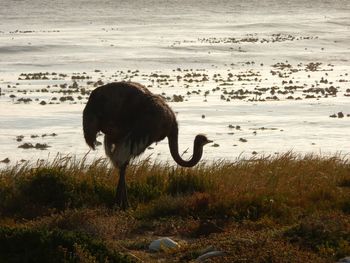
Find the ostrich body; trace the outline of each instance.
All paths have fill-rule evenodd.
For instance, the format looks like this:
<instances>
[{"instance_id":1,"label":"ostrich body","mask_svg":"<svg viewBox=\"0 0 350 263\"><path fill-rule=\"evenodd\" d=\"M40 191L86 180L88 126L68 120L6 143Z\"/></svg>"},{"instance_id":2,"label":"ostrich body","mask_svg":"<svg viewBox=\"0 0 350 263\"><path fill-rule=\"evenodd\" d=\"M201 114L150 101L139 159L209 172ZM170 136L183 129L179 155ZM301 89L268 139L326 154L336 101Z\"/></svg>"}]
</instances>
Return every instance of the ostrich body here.
<instances>
[{"instance_id":1,"label":"ostrich body","mask_svg":"<svg viewBox=\"0 0 350 263\"><path fill-rule=\"evenodd\" d=\"M193 148L193 154L191 160L183 160L178 151L178 126L174 112L171 109L161 97L152 93L141 84L129 82L116 82L98 87L91 93L87 103L83 112L83 126L85 141L92 149L95 149L96 137L98 132L101 131L105 134L104 139L104 146L106 154L112 162L115 167L119 168L119 180L116 193L116 204L124 210L128 207L125 172L130 160L143 153L148 146L155 142L162 141L166 136L168 139L170 152L175 162L181 166L187 167L191 167L197 164L201 159L204 145L211 142L205 136L200 134L195 137Z\"/></svg>"}]
</instances>

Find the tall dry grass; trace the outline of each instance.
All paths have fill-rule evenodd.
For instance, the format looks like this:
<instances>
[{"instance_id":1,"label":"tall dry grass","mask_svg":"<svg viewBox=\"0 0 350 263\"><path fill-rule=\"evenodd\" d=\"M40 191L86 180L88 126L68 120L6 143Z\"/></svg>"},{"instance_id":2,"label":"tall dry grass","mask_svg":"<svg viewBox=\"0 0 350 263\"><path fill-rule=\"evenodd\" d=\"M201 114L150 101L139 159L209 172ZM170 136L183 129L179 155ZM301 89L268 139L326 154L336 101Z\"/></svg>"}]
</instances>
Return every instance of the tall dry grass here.
<instances>
[{"instance_id":1,"label":"tall dry grass","mask_svg":"<svg viewBox=\"0 0 350 263\"><path fill-rule=\"evenodd\" d=\"M191 169L153 162L146 160L130 165L127 171L127 177L128 189L133 208L137 210L140 206L154 207L162 202L183 202L194 205L192 198L197 199L198 205L203 205L207 202L208 213L217 213L230 216L246 208L248 214L243 216L260 217L259 213L271 213L285 209L287 214L289 209L297 211L340 208L345 211L349 210L349 199L350 163L348 159L339 156L325 157L314 155L299 156L290 152L279 156L243 159L234 162L220 161L207 164L203 163ZM76 194L83 192L87 195L96 195L99 189L112 198L118 178L117 171L113 169L106 159L99 159L87 164L86 159L78 160L73 157L58 157L50 162L25 163L6 167L0 171L0 198L3 205L26 187L24 185L32 183L35 178L56 174L57 181L37 182L43 184L37 187L45 187L45 184L58 184L60 180L67 184L60 187L71 187L70 192L80 189ZM113 200L108 200L102 205L112 204ZM27 189L26 195L30 195L30 189ZM33 190L38 189L33 186Z\"/></svg>"},{"instance_id":2,"label":"tall dry grass","mask_svg":"<svg viewBox=\"0 0 350 263\"><path fill-rule=\"evenodd\" d=\"M196 253L190 253L187 249L196 250L201 245L208 245L210 240L216 240L225 251L233 248L227 262L240 262L242 256L233 249L239 245L230 239L233 232L245 239L252 239L262 257L255 261L249 249L249 242L239 247L252 262L300 262L306 257L314 258L316 262L325 262L337 259L350 253L350 160L341 156L299 155L290 152L276 156L256 157L248 159L239 159L233 162L223 160L209 163L202 163L191 169L179 167L168 163L157 163L147 159L128 166L127 175L128 193L132 208L124 214L114 207L115 190L118 179L117 172L106 159L98 159L90 163L84 158L80 160L69 156L64 157L58 156L52 161L19 164L14 166L8 166L0 171L0 226L25 227L32 229L60 229L64 231L75 231L87 233L93 237L104 240L115 249L128 251L127 247L133 250L145 250L145 240L149 240L145 233L153 232L162 235L176 235L199 238L197 243L187 246L175 253L164 254L163 257L179 260L194 257ZM291 255L286 261L281 260L281 256L271 252L273 248ZM269 255L273 259L269 260L263 259ZM213 233L212 239L205 238ZM126 239L119 242L114 239Z\"/></svg>"}]
</instances>

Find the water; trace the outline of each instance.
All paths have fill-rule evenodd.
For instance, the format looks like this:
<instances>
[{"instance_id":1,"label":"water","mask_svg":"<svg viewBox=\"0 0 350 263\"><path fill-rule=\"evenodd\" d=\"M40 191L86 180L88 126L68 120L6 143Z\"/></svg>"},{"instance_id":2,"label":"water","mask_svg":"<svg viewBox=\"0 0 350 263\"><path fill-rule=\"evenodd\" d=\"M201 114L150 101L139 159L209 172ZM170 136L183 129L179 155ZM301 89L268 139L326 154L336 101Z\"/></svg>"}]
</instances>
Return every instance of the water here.
<instances>
[{"instance_id":1,"label":"water","mask_svg":"<svg viewBox=\"0 0 350 263\"><path fill-rule=\"evenodd\" d=\"M8 1L0 0L0 87L2 91L0 98L0 161L8 157L12 164L23 159L28 160L51 157L58 153L82 156L89 150L82 137L81 114L87 96L80 89L91 90L99 79L106 83L118 80L131 80L145 84L155 93L169 97L169 103L177 114L180 127L180 149L189 151L184 156L189 158L194 136L199 132L205 133L217 144L206 146L204 154L206 159L234 159L241 154L249 156L253 154L265 155L292 150L298 153L347 154L349 147L348 135L350 126L349 82L350 64L350 1L223 1L92 1L78 0L44 1L30 0ZM166 140L147 150L144 155L159 160L169 160ZM50 146L47 150L17 148L25 142L35 143L45 143ZM324 91L332 86L337 90L336 95L306 90L319 88ZM243 99L231 98L239 89L250 91ZM60 88L62 84L72 85L75 76L90 77L77 79L78 88ZM90 158L104 155L100 146L97 151L88 153ZM72 96L74 100L55 104L62 96ZM174 94L183 96L184 102L171 102ZM37 79L32 79L32 75L21 74L48 72ZM345 118L330 118L329 116L343 111ZM283 94L289 87L298 86L293 92ZM33 99L30 103L17 102L21 98ZM311 71L310 63L321 63ZM259 89L267 89L261 94L255 94ZM24 136L21 142L15 139L20 135ZM162 79L159 75L169 75ZM54 133L58 136L45 136ZM276 95L277 99L268 99ZM282 68L276 63L283 63ZM40 105L43 100L47 105Z\"/></svg>"}]
</instances>

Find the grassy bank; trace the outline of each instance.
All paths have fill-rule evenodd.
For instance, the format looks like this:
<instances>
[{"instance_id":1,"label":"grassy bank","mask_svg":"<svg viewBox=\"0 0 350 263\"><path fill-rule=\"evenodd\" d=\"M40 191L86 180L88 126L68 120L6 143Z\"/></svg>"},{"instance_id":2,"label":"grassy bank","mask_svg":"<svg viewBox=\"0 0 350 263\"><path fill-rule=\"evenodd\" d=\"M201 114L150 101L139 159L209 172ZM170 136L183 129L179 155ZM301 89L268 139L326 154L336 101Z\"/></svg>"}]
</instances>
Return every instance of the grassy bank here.
<instances>
[{"instance_id":1,"label":"grassy bank","mask_svg":"<svg viewBox=\"0 0 350 263\"><path fill-rule=\"evenodd\" d=\"M226 252L226 257L212 258L210 262L331 262L350 255L350 161L337 156L323 157L313 155L303 156L289 153L275 157L257 158L232 162L220 162L204 164L188 169L144 161L130 166L127 172L128 192L132 208L126 212L118 211L113 205L117 176L106 160L102 159L89 164L70 158L59 158L49 163L25 164L8 167L0 172L0 262L49 262L83 262L157 262L160 258L167 262L187 262L195 260L209 245ZM177 249L154 253L147 252L149 242L160 236L170 236L182 245Z\"/></svg>"}]
</instances>

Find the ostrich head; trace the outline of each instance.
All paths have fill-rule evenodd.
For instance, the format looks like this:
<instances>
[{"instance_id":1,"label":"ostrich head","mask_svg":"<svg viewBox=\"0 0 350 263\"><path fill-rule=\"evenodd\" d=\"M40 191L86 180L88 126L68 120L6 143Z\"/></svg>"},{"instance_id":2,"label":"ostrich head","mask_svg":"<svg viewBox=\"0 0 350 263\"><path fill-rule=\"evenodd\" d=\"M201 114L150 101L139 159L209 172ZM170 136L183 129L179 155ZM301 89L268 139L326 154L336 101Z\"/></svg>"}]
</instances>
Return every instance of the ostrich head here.
<instances>
[{"instance_id":1,"label":"ostrich head","mask_svg":"<svg viewBox=\"0 0 350 263\"><path fill-rule=\"evenodd\" d=\"M178 135L176 130L175 135L171 136L168 136L169 142L169 148L172 156L176 163L184 167L192 167L197 164L200 160L202 156L203 150L203 146L207 144L213 142L204 135L203 134L199 134L195 137L194 141L193 154L191 159L187 161L182 159L178 151Z\"/></svg>"},{"instance_id":2,"label":"ostrich head","mask_svg":"<svg viewBox=\"0 0 350 263\"><path fill-rule=\"evenodd\" d=\"M199 146L202 147L207 144L213 142L213 141L208 139L204 134L198 134L195 138L194 144Z\"/></svg>"}]
</instances>

